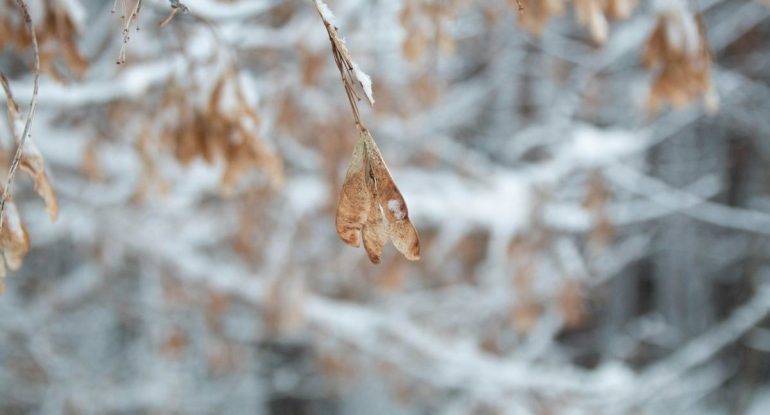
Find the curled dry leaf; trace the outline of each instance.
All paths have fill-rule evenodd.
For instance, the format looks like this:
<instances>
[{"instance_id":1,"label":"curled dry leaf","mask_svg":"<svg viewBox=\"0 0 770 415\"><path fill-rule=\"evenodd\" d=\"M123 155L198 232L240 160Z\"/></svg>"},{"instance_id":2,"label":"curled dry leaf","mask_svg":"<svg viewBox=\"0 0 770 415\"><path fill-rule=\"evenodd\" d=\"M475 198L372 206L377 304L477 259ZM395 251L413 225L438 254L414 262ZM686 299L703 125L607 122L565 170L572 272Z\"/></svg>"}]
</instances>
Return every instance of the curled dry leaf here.
<instances>
[{"instance_id":1,"label":"curled dry leaf","mask_svg":"<svg viewBox=\"0 0 770 415\"><path fill-rule=\"evenodd\" d=\"M598 44L606 43L609 31L609 19L625 19L630 16L637 4L637 0L572 0L576 19L580 25L588 29L593 40ZM542 34L551 17L562 15L565 10L565 0L509 0L509 4L519 10L518 21L523 29L537 36Z\"/></svg>"},{"instance_id":2,"label":"curled dry leaf","mask_svg":"<svg viewBox=\"0 0 770 415\"><path fill-rule=\"evenodd\" d=\"M662 13L652 34L646 43L642 58L643 65L651 70L657 71L650 92L648 107L653 113L659 111L664 104L668 104L675 108L681 108L702 96L710 111L715 111L717 106L717 98L711 79L712 58L708 45L704 26L700 17L692 14L681 8L675 8Z\"/></svg>"},{"instance_id":3,"label":"curled dry leaf","mask_svg":"<svg viewBox=\"0 0 770 415\"><path fill-rule=\"evenodd\" d=\"M338 234L345 243L354 247L360 246L362 228L368 217L368 213L373 198L369 191L367 184L364 162L366 147L364 140L359 139L354 149L350 164L347 171L338 206L336 220L336 226Z\"/></svg>"},{"instance_id":4,"label":"curled dry leaf","mask_svg":"<svg viewBox=\"0 0 770 415\"><path fill-rule=\"evenodd\" d=\"M612 19L626 19L630 16L637 5L638 0L609 0L606 2L605 11L607 16Z\"/></svg>"},{"instance_id":5,"label":"curled dry leaf","mask_svg":"<svg viewBox=\"0 0 770 415\"><path fill-rule=\"evenodd\" d=\"M6 272L5 262L11 270L15 270L20 267L23 259L29 249L29 236L21 221L18 210L13 202L8 201L4 212L5 217L0 234L0 247L4 260L0 260L0 277L4 277Z\"/></svg>"},{"instance_id":6,"label":"curled dry leaf","mask_svg":"<svg viewBox=\"0 0 770 415\"><path fill-rule=\"evenodd\" d=\"M85 56L80 52L77 45L78 37L82 28L82 22L77 13L68 1L38 1L29 9L34 9L36 18L35 29L40 47L40 70L60 82L67 83L73 76L80 79L88 69L89 63ZM17 5L10 1L0 2L0 50L14 47L20 51L27 50L32 44L31 32L23 28L23 19L19 19L15 9Z\"/></svg>"},{"instance_id":7,"label":"curled dry leaf","mask_svg":"<svg viewBox=\"0 0 770 415\"><path fill-rule=\"evenodd\" d=\"M34 179L34 189L43 200L50 218L53 222L57 219L59 211L58 201L45 169L44 161L40 153L31 141L27 141L24 148L20 164L21 169L29 174Z\"/></svg>"},{"instance_id":8,"label":"curled dry leaf","mask_svg":"<svg viewBox=\"0 0 770 415\"><path fill-rule=\"evenodd\" d=\"M388 239L388 229L380 206L376 197L371 197L369 210L367 220L362 230L365 249L369 258L372 263L380 263L382 250Z\"/></svg>"},{"instance_id":9,"label":"curled dry leaf","mask_svg":"<svg viewBox=\"0 0 770 415\"><path fill-rule=\"evenodd\" d=\"M609 25L605 13L603 1L599 0L575 0L574 4L575 12L577 19L580 24L588 29L594 41L600 44L605 43L608 37Z\"/></svg>"},{"instance_id":10,"label":"curled dry leaf","mask_svg":"<svg viewBox=\"0 0 770 415\"><path fill-rule=\"evenodd\" d=\"M351 246L358 247L362 239L369 258L374 263L379 263L383 246L389 238L395 247L409 260L418 260L420 256L420 247L418 234L408 215L408 211L404 198L393 180L377 146L368 130L363 129L356 145L343 187L338 207L336 222L338 233L342 240Z\"/></svg>"},{"instance_id":11,"label":"curled dry leaf","mask_svg":"<svg viewBox=\"0 0 770 415\"><path fill-rule=\"evenodd\" d=\"M542 34L551 17L563 14L565 9L564 0L509 0L510 5L520 12L517 17L519 23L523 29L537 36Z\"/></svg>"},{"instance_id":12,"label":"curled dry leaf","mask_svg":"<svg viewBox=\"0 0 770 415\"><path fill-rule=\"evenodd\" d=\"M373 138L360 119L357 103L358 95L355 90L356 85L363 88L368 101L373 105L374 101L371 92L371 80L353 61L344 42L339 36L334 25L334 16L323 1L315 0L316 7L328 33L333 53L360 136L353 153L343 186L337 210L336 223L337 232L342 240L351 246L358 247L363 239L366 252L373 263L379 263L383 247L389 238L395 246L408 260L419 260L419 240L416 230L409 218L405 201L392 178Z\"/></svg>"},{"instance_id":13,"label":"curled dry leaf","mask_svg":"<svg viewBox=\"0 0 770 415\"><path fill-rule=\"evenodd\" d=\"M215 82L205 105L192 102L186 93L186 84L173 78L169 82L164 94L162 107L172 113L173 117L159 117L165 125L161 129L162 141L171 145L177 160L185 165L199 158L210 164L222 160L226 166L220 180L222 192L226 195L233 194L244 177L252 170L259 169L264 172L271 188L278 189L283 183L283 163L279 156L263 142L259 135L260 118L253 104L249 102L243 92L241 81L232 68L220 76ZM146 154L152 159L151 151Z\"/></svg>"}]
</instances>

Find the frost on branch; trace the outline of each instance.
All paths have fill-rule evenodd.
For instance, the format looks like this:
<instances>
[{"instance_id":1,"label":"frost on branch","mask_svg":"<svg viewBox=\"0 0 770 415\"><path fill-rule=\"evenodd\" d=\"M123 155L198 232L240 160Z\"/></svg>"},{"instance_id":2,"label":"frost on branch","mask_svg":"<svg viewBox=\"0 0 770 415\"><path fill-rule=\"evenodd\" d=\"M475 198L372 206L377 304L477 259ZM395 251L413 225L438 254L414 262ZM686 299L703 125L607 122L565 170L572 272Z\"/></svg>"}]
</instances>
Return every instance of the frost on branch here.
<instances>
[{"instance_id":1,"label":"frost on branch","mask_svg":"<svg viewBox=\"0 0 770 415\"><path fill-rule=\"evenodd\" d=\"M373 105L375 101L373 97L372 84L371 78L366 74L352 58L348 50L345 42L338 34L334 23L335 19L333 14L326 4L321 0L314 0L317 9L324 23L333 46L334 52L338 61L338 65L342 64L341 70L344 78L349 81L358 88L362 89L370 105ZM354 91L354 95L357 96Z\"/></svg>"}]
</instances>

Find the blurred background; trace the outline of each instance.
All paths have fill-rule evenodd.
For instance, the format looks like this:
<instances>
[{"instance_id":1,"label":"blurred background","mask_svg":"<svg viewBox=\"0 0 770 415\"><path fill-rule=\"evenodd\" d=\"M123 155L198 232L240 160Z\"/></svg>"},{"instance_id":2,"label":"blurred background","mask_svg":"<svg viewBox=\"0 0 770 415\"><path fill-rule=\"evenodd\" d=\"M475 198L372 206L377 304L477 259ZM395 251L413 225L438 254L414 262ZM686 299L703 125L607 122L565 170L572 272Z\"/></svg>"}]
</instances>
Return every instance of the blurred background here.
<instances>
[{"instance_id":1,"label":"blurred background","mask_svg":"<svg viewBox=\"0 0 770 415\"><path fill-rule=\"evenodd\" d=\"M0 414L770 414L770 7L756 0L327 0L353 58L373 80L375 105L358 104L402 192L422 241L422 260L411 263L387 245L380 265L370 264L363 249L345 246L335 232L335 209L357 134L322 20L312 0L144 0L135 17L136 0L26 0L39 43L41 75L37 109L0 240L8 268L0 301ZM24 118L32 95L34 52L16 0L0 0L0 66ZM0 120L0 177L4 179L21 130L13 114Z\"/></svg>"}]
</instances>

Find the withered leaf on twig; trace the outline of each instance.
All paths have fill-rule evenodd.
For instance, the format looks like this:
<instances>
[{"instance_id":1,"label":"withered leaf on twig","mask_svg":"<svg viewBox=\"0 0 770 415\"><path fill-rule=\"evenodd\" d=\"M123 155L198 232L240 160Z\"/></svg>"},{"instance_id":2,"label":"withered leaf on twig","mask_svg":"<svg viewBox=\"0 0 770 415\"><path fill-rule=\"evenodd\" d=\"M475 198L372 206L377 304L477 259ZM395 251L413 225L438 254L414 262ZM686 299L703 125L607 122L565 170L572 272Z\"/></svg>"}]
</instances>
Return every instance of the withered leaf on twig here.
<instances>
[{"instance_id":1,"label":"withered leaf on twig","mask_svg":"<svg viewBox=\"0 0 770 415\"><path fill-rule=\"evenodd\" d=\"M366 169L364 165L366 146L364 140L359 139L354 149L350 164L347 171L338 206L336 220L337 231L340 237L345 243L354 247L360 246L362 228L367 219L372 197L367 184Z\"/></svg>"},{"instance_id":2,"label":"withered leaf on twig","mask_svg":"<svg viewBox=\"0 0 770 415\"><path fill-rule=\"evenodd\" d=\"M420 255L419 239L415 228L409 218L406 204L403 197L394 182L371 134L365 127L361 119L357 104L360 95L356 93L356 87L362 87L370 104L374 103L371 87L371 80L352 59L343 39L338 35L333 14L322 0L314 0L317 10L323 21L329 36L335 61L338 67L355 122L360 134L348 169L337 209L336 226L340 238L349 245L359 247L362 239L369 259L374 263L380 262L383 247L389 238L398 250L409 260L418 260Z\"/></svg>"},{"instance_id":3,"label":"withered leaf on twig","mask_svg":"<svg viewBox=\"0 0 770 415\"><path fill-rule=\"evenodd\" d=\"M0 259L0 277L4 277L6 272L5 262L11 270L15 270L20 267L23 259L29 249L29 238L27 232L22 223L17 208L13 202L9 201L6 204L5 217L0 234L0 251L5 259Z\"/></svg>"},{"instance_id":4,"label":"withered leaf on twig","mask_svg":"<svg viewBox=\"0 0 770 415\"><path fill-rule=\"evenodd\" d=\"M352 246L358 247L362 239L369 258L374 263L379 263L384 244L390 239L395 247L409 260L418 260L420 256L419 238L416 229L409 218L407 206L403 197L392 178L377 146L368 130L362 129L349 166L338 205L336 223L338 233L343 241Z\"/></svg>"},{"instance_id":5,"label":"withered leaf on twig","mask_svg":"<svg viewBox=\"0 0 770 415\"><path fill-rule=\"evenodd\" d=\"M45 164L42 155L32 140L28 138L23 145L21 156L19 163L19 167L30 175L34 181L34 189L43 200L51 220L55 220L58 216L59 207L57 199L45 169ZM0 82L6 94L7 109L8 121L11 133L17 144L21 142L21 136L24 123L20 108L15 101L7 80L4 76L0 75Z\"/></svg>"}]
</instances>

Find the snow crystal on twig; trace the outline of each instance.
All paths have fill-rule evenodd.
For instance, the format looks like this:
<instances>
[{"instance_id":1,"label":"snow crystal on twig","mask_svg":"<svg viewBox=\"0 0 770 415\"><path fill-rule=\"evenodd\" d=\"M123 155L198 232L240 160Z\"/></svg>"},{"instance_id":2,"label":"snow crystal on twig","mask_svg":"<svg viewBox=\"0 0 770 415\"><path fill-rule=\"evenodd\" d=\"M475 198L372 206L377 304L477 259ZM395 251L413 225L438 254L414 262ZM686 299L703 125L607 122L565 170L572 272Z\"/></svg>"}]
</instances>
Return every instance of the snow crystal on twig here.
<instances>
[{"instance_id":1,"label":"snow crystal on twig","mask_svg":"<svg viewBox=\"0 0 770 415\"><path fill-rule=\"evenodd\" d=\"M314 0L323 20L332 25L335 25L335 16L329 7L321 0Z\"/></svg>"},{"instance_id":2,"label":"snow crystal on twig","mask_svg":"<svg viewBox=\"0 0 770 415\"><path fill-rule=\"evenodd\" d=\"M373 97L372 84L371 77L370 79L369 75L362 71L356 62L351 61L352 70L356 78L360 83L369 102L373 105L375 101Z\"/></svg>"}]
</instances>

